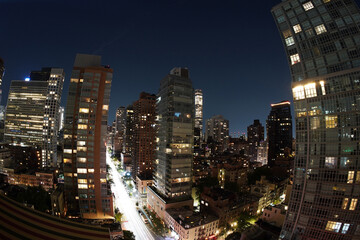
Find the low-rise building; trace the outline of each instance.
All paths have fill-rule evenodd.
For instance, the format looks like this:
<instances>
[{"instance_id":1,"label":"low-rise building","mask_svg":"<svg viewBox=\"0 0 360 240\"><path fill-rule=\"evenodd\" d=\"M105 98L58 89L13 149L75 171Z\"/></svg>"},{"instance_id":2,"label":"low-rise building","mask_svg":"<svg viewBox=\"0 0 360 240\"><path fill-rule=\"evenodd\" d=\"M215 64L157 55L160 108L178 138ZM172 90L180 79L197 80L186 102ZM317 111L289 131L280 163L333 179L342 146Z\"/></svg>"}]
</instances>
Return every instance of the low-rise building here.
<instances>
[{"instance_id":1,"label":"low-rise building","mask_svg":"<svg viewBox=\"0 0 360 240\"><path fill-rule=\"evenodd\" d=\"M272 206L268 206L265 208L261 217L262 220L274 226L281 228L284 222L286 214L287 208L287 206L283 204L278 204L280 205Z\"/></svg>"},{"instance_id":2,"label":"low-rise building","mask_svg":"<svg viewBox=\"0 0 360 240\"><path fill-rule=\"evenodd\" d=\"M147 188L148 186L152 186L153 183L153 179L141 179L141 177L137 176L136 177L136 181L137 191L142 195L146 195L147 193Z\"/></svg>"},{"instance_id":3,"label":"low-rise building","mask_svg":"<svg viewBox=\"0 0 360 240\"><path fill-rule=\"evenodd\" d=\"M64 189L64 184L58 184L56 187L55 191L53 191L51 195L51 199L52 215L57 216L64 217L65 215L65 208Z\"/></svg>"},{"instance_id":4,"label":"low-rise building","mask_svg":"<svg viewBox=\"0 0 360 240\"><path fill-rule=\"evenodd\" d=\"M170 228L177 239L182 240L189 240L212 239L216 239L217 235L219 232L219 221L218 217L210 214L194 213L191 209L186 207L183 207L179 209L170 209L166 211L165 217L165 221L166 225Z\"/></svg>"},{"instance_id":5,"label":"low-rise building","mask_svg":"<svg viewBox=\"0 0 360 240\"><path fill-rule=\"evenodd\" d=\"M16 174L13 169L5 169L4 167L4 173L8 175L8 183L14 185L22 185L34 187L35 186L41 186L47 191L48 191L53 188L54 188L54 177L52 173L36 172L34 175L30 174Z\"/></svg>"}]
</instances>

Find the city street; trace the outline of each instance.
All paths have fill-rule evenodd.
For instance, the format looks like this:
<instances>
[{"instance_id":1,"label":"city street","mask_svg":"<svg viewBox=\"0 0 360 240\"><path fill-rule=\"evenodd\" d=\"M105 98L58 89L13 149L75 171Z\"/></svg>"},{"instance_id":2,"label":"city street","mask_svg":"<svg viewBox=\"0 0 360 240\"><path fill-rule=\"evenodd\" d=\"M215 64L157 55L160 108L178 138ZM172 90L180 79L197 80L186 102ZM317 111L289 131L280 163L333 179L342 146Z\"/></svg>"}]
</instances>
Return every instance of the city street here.
<instances>
[{"instance_id":1,"label":"city street","mask_svg":"<svg viewBox=\"0 0 360 240\"><path fill-rule=\"evenodd\" d=\"M107 163L110 167L110 173L112 177L114 183L112 186L112 191L114 195L115 206L119 208L120 212L123 213L123 225L122 223L123 230L129 230L133 232L137 240L147 240L160 239L150 232L146 225L140 217L135 204L128 194L123 183L120 175L116 168L116 167L112 161L109 153L107 153Z\"/></svg>"}]
</instances>

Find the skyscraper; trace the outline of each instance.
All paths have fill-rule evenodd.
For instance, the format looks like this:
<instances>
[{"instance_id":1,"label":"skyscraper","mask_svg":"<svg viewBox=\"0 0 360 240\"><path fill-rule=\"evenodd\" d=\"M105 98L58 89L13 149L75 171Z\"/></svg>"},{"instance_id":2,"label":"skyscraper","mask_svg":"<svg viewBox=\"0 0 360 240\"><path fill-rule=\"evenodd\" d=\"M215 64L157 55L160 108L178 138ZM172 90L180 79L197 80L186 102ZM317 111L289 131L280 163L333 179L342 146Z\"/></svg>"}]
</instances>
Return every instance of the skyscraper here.
<instances>
[{"instance_id":1,"label":"skyscraper","mask_svg":"<svg viewBox=\"0 0 360 240\"><path fill-rule=\"evenodd\" d=\"M11 82L6 113L5 128L5 140L13 145L32 146L40 147L42 150L42 160L41 167L50 167L56 165L57 161L57 140L59 124L59 111L65 74L63 69L55 68L44 68L40 71L32 71L29 78L24 81L16 80Z\"/></svg>"},{"instance_id":2,"label":"skyscraper","mask_svg":"<svg viewBox=\"0 0 360 240\"><path fill-rule=\"evenodd\" d=\"M294 179L287 216L280 237L282 239L360 239L360 210L359 199L360 195L359 130L360 124L359 120L360 110L359 106L360 86L360 33L359 29L360 17L359 9L353 0L340 0L306 1L289 0L283 1L272 9L272 13L278 26L291 71L294 106L296 121L296 151L294 171Z\"/></svg>"},{"instance_id":3,"label":"skyscraper","mask_svg":"<svg viewBox=\"0 0 360 240\"><path fill-rule=\"evenodd\" d=\"M216 152L220 153L224 151L228 148L229 140L229 120L225 119L222 115L216 115L207 120L206 124L205 135L205 140L208 141L211 139L213 141L217 144L217 148Z\"/></svg>"},{"instance_id":4,"label":"skyscraper","mask_svg":"<svg viewBox=\"0 0 360 240\"><path fill-rule=\"evenodd\" d=\"M112 198L106 178L106 148L105 143L106 139L107 127L108 111L113 70L106 66L101 66L101 56L81 54L77 54L74 65L71 77L65 115L64 142L64 160L65 194L67 209L67 215L79 215L83 218L90 219L99 219L108 218L113 216L113 209Z\"/></svg>"},{"instance_id":5,"label":"skyscraper","mask_svg":"<svg viewBox=\"0 0 360 240\"><path fill-rule=\"evenodd\" d=\"M139 179L144 180L148 180L152 179L153 166L155 159L156 137L156 132L155 123L156 113L155 109L156 103L156 95L142 92L138 100L133 103L134 111L134 128L133 151L133 156L132 160L133 164L133 178L139 177Z\"/></svg>"},{"instance_id":6,"label":"skyscraper","mask_svg":"<svg viewBox=\"0 0 360 240\"><path fill-rule=\"evenodd\" d=\"M125 147L124 147L126 155L128 155L131 159L133 155L133 150L134 132L134 109L133 105L129 105L126 109L126 120L125 139L125 143L124 141Z\"/></svg>"},{"instance_id":7,"label":"skyscraper","mask_svg":"<svg viewBox=\"0 0 360 240\"><path fill-rule=\"evenodd\" d=\"M126 124L126 111L125 107L121 106L117 109L116 114L116 132L114 138L114 148L115 152L119 153L123 153L124 151L124 147Z\"/></svg>"},{"instance_id":8,"label":"skyscraper","mask_svg":"<svg viewBox=\"0 0 360 240\"><path fill-rule=\"evenodd\" d=\"M2 93L2 83L5 72L5 68L3 59L0 58L0 103L1 105Z\"/></svg>"},{"instance_id":9,"label":"skyscraper","mask_svg":"<svg viewBox=\"0 0 360 240\"><path fill-rule=\"evenodd\" d=\"M196 89L195 92L195 118L194 137L194 150L195 154L198 154L201 142L203 141L203 94L201 89Z\"/></svg>"},{"instance_id":10,"label":"skyscraper","mask_svg":"<svg viewBox=\"0 0 360 240\"><path fill-rule=\"evenodd\" d=\"M249 154L248 154L253 160L256 159L257 155L257 150L260 144L260 142L264 140L264 128L258 119L256 119L252 125L248 126L247 131L248 140L249 146Z\"/></svg>"},{"instance_id":11,"label":"skyscraper","mask_svg":"<svg viewBox=\"0 0 360 240\"><path fill-rule=\"evenodd\" d=\"M281 158L288 157L292 152L292 119L290 105L290 101L283 101L279 103L271 104L271 110L267 120L267 131L268 153L268 166L274 166L276 158Z\"/></svg>"},{"instance_id":12,"label":"skyscraper","mask_svg":"<svg viewBox=\"0 0 360 240\"><path fill-rule=\"evenodd\" d=\"M190 200L190 205L192 205L191 197L192 181L193 148L194 134L194 92L187 68L173 68L170 72L161 82L156 105L158 127L157 140L157 148L154 173L154 190L148 192L148 197L149 205L156 209L153 198L156 196L161 198L159 201L167 203L175 201L181 202ZM159 216L163 218L164 214L159 212L165 211L166 206L160 210L155 209ZM150 198L149 194L152 194Z\"/></svg>"}]
</instances>

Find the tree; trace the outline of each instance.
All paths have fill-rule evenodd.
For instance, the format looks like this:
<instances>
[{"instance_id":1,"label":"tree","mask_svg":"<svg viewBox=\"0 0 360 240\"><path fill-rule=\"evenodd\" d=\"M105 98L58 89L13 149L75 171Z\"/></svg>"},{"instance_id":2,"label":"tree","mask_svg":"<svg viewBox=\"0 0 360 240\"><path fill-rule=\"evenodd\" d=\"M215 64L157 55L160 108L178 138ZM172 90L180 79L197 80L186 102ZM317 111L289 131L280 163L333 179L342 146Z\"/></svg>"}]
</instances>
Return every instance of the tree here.
<instances>
[{"instance_id":1,"label":"tree","mask_svg":"<svg viewBox=\"0 0 360 240\"><path fill-rule=\"evenodd\" d=\"M135 234L134 236L133 232L125 230L123 232L123 240L135 240Z\"/></svg>"},{"instance_id":2,"label":"tree","mask_svg":"<svg viewBox=\"0 0 360 240\"><path fill-rule=\"evenodd\" d=\"M240 232L242 232L246 230L246 229L250 227L257 221L257 217L256 216L252 216L249 212L242 212L239 217L237 227Z\"/></svg>"}]
</instances>

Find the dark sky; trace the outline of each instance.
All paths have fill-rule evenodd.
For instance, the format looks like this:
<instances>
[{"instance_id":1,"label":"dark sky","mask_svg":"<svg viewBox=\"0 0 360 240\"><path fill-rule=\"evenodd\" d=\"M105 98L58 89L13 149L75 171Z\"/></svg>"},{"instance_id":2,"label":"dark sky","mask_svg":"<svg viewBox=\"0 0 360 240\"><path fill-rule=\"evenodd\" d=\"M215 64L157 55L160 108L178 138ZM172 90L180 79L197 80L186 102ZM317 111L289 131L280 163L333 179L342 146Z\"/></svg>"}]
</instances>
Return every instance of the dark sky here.
<instances>
[{"instance_id":1,"label":"dark sky","mask_svg":"<svg viewBox=\"0 0 360 240\"><path fill-rule=\"evenodd\" d=\"M254 119L260 119L263 125L270 110L270 103L291 99L291 83L289 71L279 34L269 10L281 0L252 0L248 1L230 0L207 1L197 0L150 0L107 1L82 0L64 1L46 0L40 1L0 0L0 56L5 60L6 72L3 85L3 102L5 102L11 80L24 79L30 72L47 66L64 68L66 72L66 82L63 94L63 106L67 96L68 83L76 53L98 54L102 56L103 64L109 64L114 70L111 97L109 122L113 120L116 108L121 105L126 106L137 99L141 91L157 93L161 79L175 66L183 66L189 68L194 88L202 88L204 95L204 120L219 113L230 120L230 132L244 132Z\"/></svg>"}]
</instances>

